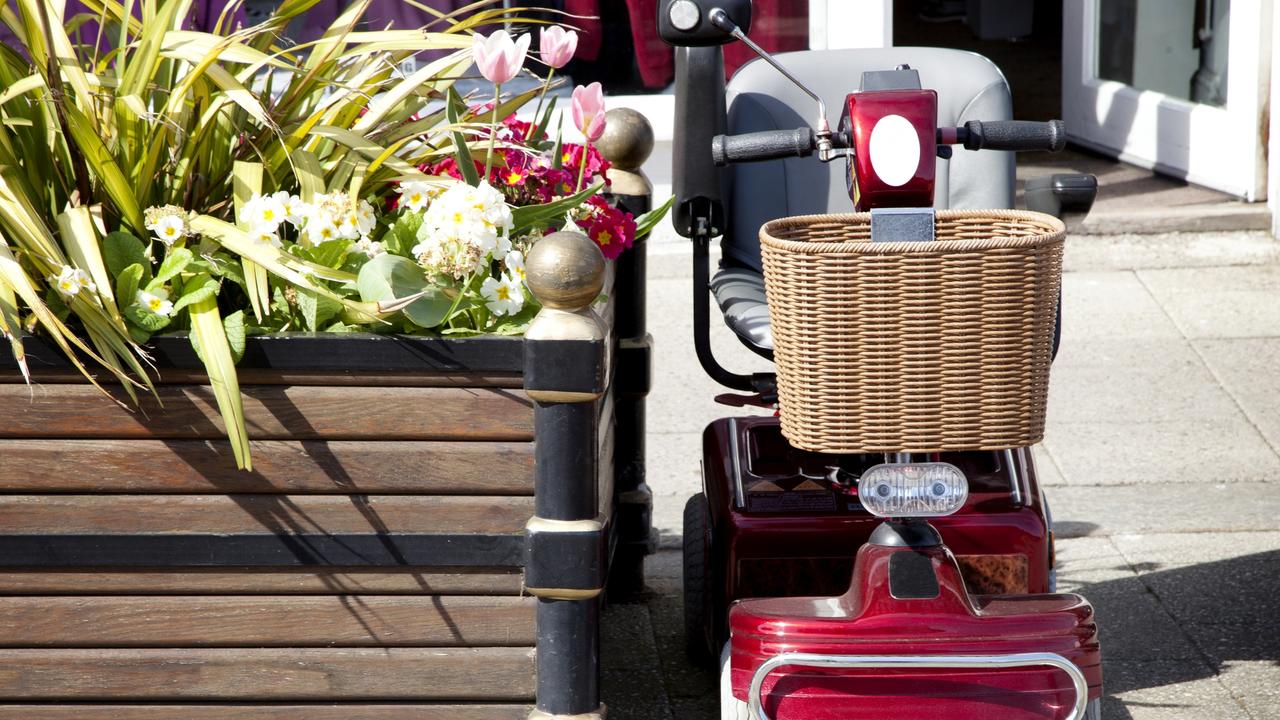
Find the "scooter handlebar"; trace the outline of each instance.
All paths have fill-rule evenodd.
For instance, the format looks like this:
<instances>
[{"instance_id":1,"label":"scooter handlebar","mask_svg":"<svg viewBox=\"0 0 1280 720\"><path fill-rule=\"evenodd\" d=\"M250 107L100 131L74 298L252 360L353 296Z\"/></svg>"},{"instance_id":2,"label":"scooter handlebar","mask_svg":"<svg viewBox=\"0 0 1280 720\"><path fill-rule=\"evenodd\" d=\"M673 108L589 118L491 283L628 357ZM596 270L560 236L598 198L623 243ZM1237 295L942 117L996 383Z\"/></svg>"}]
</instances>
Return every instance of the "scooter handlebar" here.
<instances>
[{"instance_id":1,"label":"scooter handlebar","mask_svg":"<svg viewBox=\"0 0 1280 720\"><path fill-rule=\"evenodd\" d=\"M816 137L814 131L808 127L788 130L780 130L749 133L738 135L717 135L712 140L712 155L716 166L723 166L730 163L763 161L791 157L804 157L812 154L816 145Z\"/></svg>"},{"instance_id":2,"label":"scooter handlebar","mask_svg":"<svg viewBox=\"0 0 1280 720\"><path fill-rule=\"evenodd\" d=\"M983 149L1013 151L1048 151L1057 152L1063 149L1066 143L1065 126L1061 120L1053 120L1046 122L1022 121L975 121L968 121L957 134L957 141L963 144L966 149L975 150Z\"/></svg>"}]
</instances>

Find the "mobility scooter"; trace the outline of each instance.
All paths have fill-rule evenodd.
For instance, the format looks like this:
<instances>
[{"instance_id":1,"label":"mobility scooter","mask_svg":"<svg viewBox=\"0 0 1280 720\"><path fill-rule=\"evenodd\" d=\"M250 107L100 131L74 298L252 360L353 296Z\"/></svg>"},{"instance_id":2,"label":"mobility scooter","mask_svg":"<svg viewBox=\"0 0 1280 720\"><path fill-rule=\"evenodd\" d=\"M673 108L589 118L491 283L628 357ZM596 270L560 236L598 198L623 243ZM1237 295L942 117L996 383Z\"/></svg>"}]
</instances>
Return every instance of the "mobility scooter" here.
<instances>
[{"instance_id":1,"label":"mobility scooter","mask_svg":"<svg viewBox=\"0 0 1280 720\"><path fill-rule=\"evenodd\" d=\"M685 621L690 654L721 663L721 717L766 720L897 718L1098 720L1101 694L1100 650L1091 606L1080 596L1055 593L1052 526L1029 448L1043 432L1043 391L1057 342L1062 223L1040 215L999 210L1014 205L1014 160L1011 151L1062 149L1063 125L1012 121L1008 87L995 65L972 53L926 48L808 51L772 57L745 38L751 18L750 0L661 0L658 20L661 37L678 49L673 223L694 242L694 344L701 364L717 382L741 393L716 398L727 405L780 407L779 417L736 417L714 421L703 434L704 491L690 499L684 518ZM994 339L1040 367L1039 385L1017 385L1020 368L992 367L995 398L938 400L935 385L911 386L912 366L938 369L937 356L983 350L963 314L988 311L981 302L953 307L933 318L934 327L912 325L911 304L872 277L860 281L858 301L835 305L851 317L827 348L807 347L803 329L776 327L769 305L786 304L800 325L829 322L832 309L804 307L779 268L778 249L809 241L838 254L851 241L884 248L881 257L929 254L926 243L986 241L963 231L963 208L981 208L1012 223L984 228L988 238L1018 225L1057 235L1056 253L1038 255L1042 288L1026 295L1023 334ZM1073 223L1087 213L1097 189L1092 175L1057 175L1027 183L1027 207ZM749 349L778 363L778 373L739 375L721 367L709 348L709 295L714 295L728 326ZM879 433L933 412L966 414L968 402L1026 432L958 435ZM888 370L906 372L893 398L864 393L851 428L813 428L811 419L844 412L848 378L879 382ZM761 55L725 85L721 44L737 39ZM993 280L959 260L954 272L979 278L977 287L1018 292L1033 279ZM900 327L860 337L855 325L883 320L878 301L897 307ZM722 265L710 279L709 243L721 237ZM833 277L808 269L809 299ZM939 286L952 282L945 261L925 281ZM851 372L838 356L845 351L868 364ZM830 392L822 354L837 356ZM827 120L826 106L843 108L834 131ZM863 215L815 216L847 210L849 200ZM847 275L879 267L846 262ZM805 415L802 404L825 406ZM792 350L781 353L784 331Z\"/></svg>"}]
</instances>

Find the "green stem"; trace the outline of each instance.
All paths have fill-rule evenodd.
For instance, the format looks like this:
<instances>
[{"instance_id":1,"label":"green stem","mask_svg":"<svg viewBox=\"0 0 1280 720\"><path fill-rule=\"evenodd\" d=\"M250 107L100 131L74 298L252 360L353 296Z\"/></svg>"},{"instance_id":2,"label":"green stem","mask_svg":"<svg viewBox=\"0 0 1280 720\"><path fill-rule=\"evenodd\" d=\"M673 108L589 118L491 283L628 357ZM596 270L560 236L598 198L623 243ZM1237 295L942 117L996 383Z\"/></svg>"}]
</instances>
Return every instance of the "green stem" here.
<instances>
[{"instance_id":1,"label":"green stem","mask_svg":"<svg viewBox=\"0 0 1280 720\"><path fill-rule=\"evenodd\" d=\"M573 192L578 192L582 190L584 176L589 152L591 146L590 141L584 141L581 161L576 185Z\"/></svg>"},{"instance_id":2,"label":"green stem","mask_svg":"<svg viewBox=\"0 0 1280 720\"><path fill-rule=\"evenodd\" d=\"M541 117L541 110L546 95L550 88L554 74L556 68L552 67L546 77L542 91L539 97L535 112L533 116L533 124L535 127L539 125Z\"/></svg>"},{"instance_id":3,"label":"green stem","mask_svg":"<svg viewBox=\"0 0 1280 720\"><path fill-rule=\"evenodd\" d=\"M485 171L482 178L482 182L488 183L492 166L496 137L498 129L497 124L498 109L500 101L500 84L495 84L495 96L491 124L490 141L488 151L486 157Z\"/></svg>"}]
</instances>

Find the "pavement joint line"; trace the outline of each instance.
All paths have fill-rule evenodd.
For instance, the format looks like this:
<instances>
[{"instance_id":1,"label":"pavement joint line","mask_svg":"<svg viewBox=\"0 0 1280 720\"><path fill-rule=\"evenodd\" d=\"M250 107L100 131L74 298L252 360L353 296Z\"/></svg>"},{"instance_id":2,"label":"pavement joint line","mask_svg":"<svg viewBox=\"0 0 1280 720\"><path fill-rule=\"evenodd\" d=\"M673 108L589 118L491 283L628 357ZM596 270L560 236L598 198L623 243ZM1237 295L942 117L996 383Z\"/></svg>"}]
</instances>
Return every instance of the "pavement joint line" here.
<instances>
[{"instance_id":1,"label":"pavement joint line","mask_svg":"<svg viewBox=\"0 0 1280 720\"><path fill-rule=\"evenodd\" d=\"M1051 465L1056 471L1059 477L1063 478L1066 486L1070 487L1075 485L1071 478L1067 475L1058 459L1054 455L1048 446L1042 440L1039 445L1042 452L1049 460ZM1037 473L1037 478L1039 477L1039 473Z\"/></svg>"},{"instance_id":2,"label":"pavement joint line","mask_svg":"<svg viewBox=\"0 0 1280 720\"><path fill-rule=\"evenodd\" d=\"M1241 697L1237 696L1223 680L1221 671L1216 667L1212 657L1183 626L1176 615L1167 605L1161 596L1146 580L1143 573L1139 572L1134 562L1115 541L1114 537L1108 537L1107 541L1123 560L1133 575L1177 629L1178 634L1182 636L1196 652L1213 681L1236 703L1247 717L1258 720Z\"/></svg>"},{"instance_id":3,"label":"pavement joint line","mask_svg":"<svg viewBox=\"0 0 1280 720\"><path fill-rule=\"evenodd\" d=\"M1280 460L1280 450L1267 437L1258 424L1256 420L1241 403L1235 395L1225 384L1219 375L1208 362L1201 350L1178 322L1169 312L1148 284L1140 271L1133 271L1136 280L1148 294L1160 310L1173 325L1220 389L1224 392L1257 435L1276 457Z\"/></svg>"}]
</instances>

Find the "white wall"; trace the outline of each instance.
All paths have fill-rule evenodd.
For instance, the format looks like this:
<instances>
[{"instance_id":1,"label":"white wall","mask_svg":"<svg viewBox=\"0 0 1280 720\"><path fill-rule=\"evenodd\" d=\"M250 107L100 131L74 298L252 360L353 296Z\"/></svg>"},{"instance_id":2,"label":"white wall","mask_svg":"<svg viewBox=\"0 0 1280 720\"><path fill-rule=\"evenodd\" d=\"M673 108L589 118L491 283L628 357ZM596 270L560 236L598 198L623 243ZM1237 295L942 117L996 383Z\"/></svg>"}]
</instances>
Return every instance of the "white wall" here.
<instances>
[{"instance_id":1,"label":"white wall","mask_svg":"<svg viewBox=\"0 0 1280 720\"><path fill-rule=\"evenodd\" d=\"M810 12L809 17L811 49L864 48L892 47L893 30L892 23L893 0L810 0Z\"/></svg>"}]
</instances>

